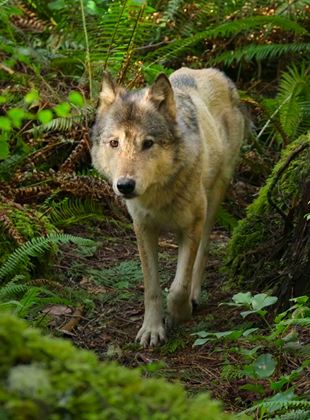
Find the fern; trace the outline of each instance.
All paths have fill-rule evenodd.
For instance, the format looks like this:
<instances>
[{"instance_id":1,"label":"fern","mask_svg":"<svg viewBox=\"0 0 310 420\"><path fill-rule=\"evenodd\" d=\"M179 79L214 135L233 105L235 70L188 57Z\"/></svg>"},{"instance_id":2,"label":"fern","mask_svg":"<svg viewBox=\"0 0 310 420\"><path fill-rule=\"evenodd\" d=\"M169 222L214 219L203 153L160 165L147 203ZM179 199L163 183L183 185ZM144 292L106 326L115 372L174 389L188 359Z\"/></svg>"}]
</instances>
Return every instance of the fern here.
<instances>
[{"instance_id":1,"label":"fern","mask_svg":"<svg viewBox=\"0 0 310 420\"><path fill-rule=\"evenodd\" d=\"M95 244L91 240L82 238L67 234L51 234L44 237L36 237L16 249L7 259L0 269L0 280L4 280L5 277L15 274L22 265L23 267L23 271L28 269L31 265L29 257L37 257L43 255L47 251L53 248L53 246L61 244L66 244L71 242L81 247L86 246L86 247Z\"/></svg>"},{"instance_id":2,"label":"fern","mask_svg":"<svg viewBox=\"0 0 310 420\"><path fill-rule=\"evenodd\" d=\"M19 296L24 293L25 293L28 288L28 286L24 284L16 284L16 280L20 281L24 279L24 276L15 276L12 280L5 285L0 288L0 302L14 298Z\"/></svg>"},{"instance_id":3,"label":"fern","mask_svg":"<svg viewBox=\"0 0 310 420\"><path fill-rule=\"evenodd\" d=\"M279 87L279 93L277 97L278 102L284 104L280 110L280 121L283 128L292 141L294 139L308 130L310 126L309 122L310 108L310 73L304 64L299 69L295 66L290 67L282 76Z\"/></svg>"},{"instance_id":4,"label":"fern","mask_svg":"<svg viewBox=\"0 0 310 420\"><path fill-rule=\"evenodd\" d=\"M52 202L48 203L48 217L54 225L63 227L77 223L87 219L91 219L104 220L103 208L99 203L89 199L71 198L66 197L65 199L58 203ZM42 210L44 213L44 208Z\"/></svg>"},{"instance_id":5,"label":"fern","mask_svg":"<svg viewBox=\"0 0 310 420\"><path fill-rule=\"evenodd\" d=\"M241 48L225 52L209 60L209 64L212 65L222 63L225 65L230 66L234 62L240 63L243 60L250 61L255 59L258 60L271 59L276 58L283 55L295 54L299 54L301 53L305 56L310 54L310 43L292 43L290 44L271 44L263 45L251 44Z\"/></svg>"},{"instance_id":6,"label":"fern","mask_svg":"<svg viewBox=\"0 0 310 420\"><path fill-rule=\"evenodd\" d=\"M60 117L52 119L49 123L39 125L32 128L28 130L28 133L32 134L37 136L38 135L45 132L53 132L55 131L66 132L70 131L77 126L82 124L89 120L92 120L95 114L95 108L90 105L86 106L75 110L75 114L69 117Z\"/></svg>"},{"instance_id":7,"label":"fern","mask_svg":"<svg viewBox=\"0 0 310 420\"><path fill-rule=\"evenodd\" d=\"M309 419L310 413L310 401L304 399L300 400L293 399L295 400L282 400L284 401L278 400L268 401L264 400L260 403L256 404L240 413L240 415L245 414L249 414L257 411L258 410L263 410L263 412L267 414L275 413L271 415L266 418L274 419L275 414L276 416L282 415L283 410L287 416L290 412L294 412L297 409L304 414L307 414Z\"/></svg>"},{"instance_id":8,"label":"fern","mask_svg":"<svg viewBox=\"0 0 310 420\"><path fill-rule=\"evenodd\" d=\"M180 11L181 5L182 7L185 2L185 0L169 0L168 4L166 5L165 10L163 16L163 21L168 21L174 19L175 15L180 14ZM185 14L181 12L181 16Z\"/></svg>"},{"instance_id":9,"label":"fern","mask_svg":"<svg viewBox=\"0 0 310 420\"><path fill-rule=\"evenodd\" d=\"M287 413L280 415L278 415L274 417L271 418L274 420L309 420L310 415L310 411L300 410L293 410L289 413Z\"/></svg>"},{"instance_id":10,"label":"fern","mask_svg":"<svg viewBox=\"0 0 310 420\"><path fill-rule=\"evenodd\" d=\"M164 63L168 58L175 57L192 47L204 39L213 39L223 37L235 36L240 33L249 31L260 28L264 25L269 25L279 27L287 31L291 31L296 34L305 34L308 32L302 26L286 18L278 16L255 16L224 23L219 25L214 25L214 27L185 39L178 40L147 55L147 60L153 60L152 64L159 61Z\"/></svg>"}]
</instances>

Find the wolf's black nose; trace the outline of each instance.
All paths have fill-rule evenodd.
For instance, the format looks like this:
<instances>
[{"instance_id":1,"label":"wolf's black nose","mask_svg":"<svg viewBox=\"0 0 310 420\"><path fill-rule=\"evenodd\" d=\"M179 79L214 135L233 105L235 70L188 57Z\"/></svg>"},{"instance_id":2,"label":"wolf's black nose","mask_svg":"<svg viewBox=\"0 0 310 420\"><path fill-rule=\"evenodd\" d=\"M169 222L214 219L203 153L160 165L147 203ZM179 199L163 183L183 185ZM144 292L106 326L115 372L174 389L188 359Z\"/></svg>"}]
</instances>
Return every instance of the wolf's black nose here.
<instances>
[{"instance_id":1,"label":"wolf's black nose","mask_svg":"<svg viewBox=\"0 0 310 420\"><path fill-rule=\"evenodd\" d=\"M117 182L117 188L122 194L126 195L131 194L134 192L135 186L136 184L134 179L122 177L123 178L119 178Z\"/></svg>"}]
</instances>

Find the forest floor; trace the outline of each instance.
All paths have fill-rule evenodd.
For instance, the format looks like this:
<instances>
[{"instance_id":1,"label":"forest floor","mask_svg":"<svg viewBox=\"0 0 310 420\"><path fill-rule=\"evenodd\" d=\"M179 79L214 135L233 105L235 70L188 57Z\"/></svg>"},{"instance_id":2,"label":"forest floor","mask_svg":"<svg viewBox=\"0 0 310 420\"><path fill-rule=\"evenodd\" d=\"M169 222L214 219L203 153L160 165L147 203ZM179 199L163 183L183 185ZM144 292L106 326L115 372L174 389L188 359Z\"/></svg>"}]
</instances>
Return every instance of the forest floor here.
<instances>
[{"instance_id":1,"label":"forest floor","mask_svg":"<svg viewBox=\"0 0 310 420\"><path fill-rule=\"evenodd\" d=\"M186 323L170 331L167 343L161 347L145 349L135 342L135 337L143 321L143 280L135 237L131 225L119 223L112 219L107 219L103 222L87 222L82 225L74 225L69 231L74 234L96 240L97 247L91 252L83 252L67 247L55 265L55 277L73 291L69 299L73 301L75 292L78 296L77 311L69 306L56 305L48 310L49 315L53 320L50 325L56 335L59 331L70 339L79 347L94 351L101 360L114 360L127 367L139 367L145 376L154 377L164 377L170 381L181 382L190 393L209 392L213 397L222 401L226 410L232 412L240 412L262 397L256 391L241 388L252 381L239 371L244 364L242 356L236 349L236 343L228 340L211 341L201 346L193 346L198 331L218 332L236 329L245 325L239 310L230 306L219 304L231 301L232 296L240 291L237 285L228 283L221 269L230 233L216 225L211 236L211 247L207 264L201 302L192 319ZM160 273L163 293L165 297L175 273L177 257L177 247L173 236L167 235L160 239ZM282 358L281 374L296 368L294 359ZM267 380L255 381L266 387L266 397L269 393Z\"/></svg>"},{"instance_id":2,"label":"forest floor","mask_svg":"<svg viewBox=\"0 0 310 420\"><path fill-rule=\"evenodd\" d=\"M216 227L212 234L212 244L206 270L205 281L200 304L191 320L170 331L167 343L161 347L145 349L135 342L135 336L143 321L143 279L134 234L130 230L118 232L112 227L108 237L106 229L100 232L100 226L94 227L87 226L74 228L74 233L91 238L97 238L98 246L96 253L91 257L67 253L58 264L58 269L74 287L82 288L92 297L93 301L89 308L84 308L83 314L73 331L69 333L73 341L80 347L95 351L102 360L116 360L126 367L142 367L146 376L164 377L171 381L180 381L191 392L209 391L213 397L224 401L227 410L234 411L247 406L247 401L253 400L253 396L240 395L235 381L227 380L222 373L225 365L234 365L239 357L228 353L224 347L213 342L200 347L192 347L196 338L193 334L199 331L217 332L236 328L242 320L237 311L228 306L219 306L219 303L229 301L234 293L224 282L225 278L220 269L229 234L222 229ZM177 257L177 250L173 237L167 236L160 239L160 266L163 294L166 295L174 276ZM57 326L65 321L61 316L57 321Z\"/></svg>"}]
</instances>

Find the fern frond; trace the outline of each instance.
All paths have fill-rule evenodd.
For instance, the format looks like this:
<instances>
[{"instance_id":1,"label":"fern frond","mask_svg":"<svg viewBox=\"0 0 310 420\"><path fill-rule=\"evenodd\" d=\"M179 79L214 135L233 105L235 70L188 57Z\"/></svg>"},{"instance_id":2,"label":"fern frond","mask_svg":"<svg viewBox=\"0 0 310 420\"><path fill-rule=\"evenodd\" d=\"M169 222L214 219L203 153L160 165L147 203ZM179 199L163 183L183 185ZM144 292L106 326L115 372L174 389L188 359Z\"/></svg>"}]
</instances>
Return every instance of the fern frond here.
<instances>
[{"instance_id":1,"label":"fern frond","mask_svg":"<svg viewBox=\"0 0 310 420\"><path fill-rule=\"evenodd\" d=\"M64 200L59 203L49 203L49 211L48 216L52 223L57 226L66 226L80 222L87 219L92 219L103 220L104 218L103 208L99 203L95 201L90 199L70 198L66 197Z\"/></svg>"},{"instance_id":2,"label":"fern frond","mask_svg":"<svg viewBox=\"0 0 310 420\"><path fill-rule=\"evenodd\" d=\"M288 135L293 140L299 133L298 129L303 122L307 124L304 126L305 132L310 126L309 122L310 100L310 72L303 63L299 68L292 66L282 75L279 87L279 93L276 100L285 104L280 110L280 121L283 128Z\"/></svg>"},{"instance_id":3,"label":"fern frond","mask_svg":"<svg viewBox=\"0 0 310 420\"><path fill-rule=\"evenodd\" d=\"M23 293L25 293L28 288L28 286L23 284L16 284L12 281L7 284L1 287L0 292L0 302L4 300L11 299L14 297L21 295Z\"/></svg>"},{"instance_id":4,"label":"fern frond","mask_svg":"<svg viewBox=\"0 0 310 420\"><path fill-rule=\"evenodd\" d=\"M292 410L291 412L273 417L272 416L272 420L309 420L310 416L310 411L307 410L307 411L300 409L302 410Z\"/></svg>"},{"instance_id":5,"label":"fern frond","mask_svg":"<svg viewBox=\"0 0 310 420\"><path fill-rule=\"evenodd\" d=\"M60 117L52 119L49 123L44 124L31 128L28 133L36 135L46 132L51 132L55 131L66 132L71 130L78 125L82 125L86 121L91 118L95 115L95 111L94 107L88 105L76 110L74 115L67 117Z\"/></svg>"},{"instance_id":6,"label":"fern frond","mask_svg":"<svg viewBox=\"0 0 310 420\"><path fill-rule=\"evenodd\" d=\"M269 25L272 27L279 27L287 31L291 31L296 34L306 34L307 32L305 28L289 19L278 16L255 16L224 23L220 25L216 25L212 28L205 31L200 32L193 36L175 41L168 45L158 49L154 52L147 55L148 61L153 60L152 64L159 61L164 63L169 58L177 56L196 44L205 39L213 39L223 37L227 37L238 34L245 31L246 32L262 27L264 25Z\"/></svg>"},{"instance_id":7,"label":"fern frond","mask_svg":"<svg viewBox=\"0 0 310 420\"><path fill-rule=\"evenodd\" d=\"M305 56L310 54L310 43L292 43L290 44L269 44L263 45L251 44L236 50L231 51L227 51L209 60L209 64L212 65L222 63L229 66L234 62L238 63L242 60L250 61L254 59L259 60L270 59L278 57L283 55L294 54L301 54Z\"/></svg>"},{"instance_id":8,"label":"fern frond","mask_svg":"<svg viewBox=\"0 0 310 420\"><path fill-rule=\"evenodd\" d=\"M258 410L263 409L265 413L275 413L278 411L284 411L287 413L291 410L300 409L305 412L310 413L310 401L303 399L304 400L276 401L278 400L268 401L263 400L261 403L256 404L240 413L238 414L248 414L254 412Z\"/></svg>"},{"instance_id":9,"label":"fern frond","mask_svg":"<svg viewBox=\"0 0 310 420\"><path fill-rule=\"evenodd\" d=\"M73 243L81 247L85 246L89 246L94 244L94 242L88 239L86 239L67 234L51 234L46 236L34 238L16 249L8 258L5 262L0 269L0 280L2 280L9 275L13 275L20 267L20 266L24 264L23 270L27 269L27 265L29 265L29 257L37 257L43 254L50 249L55 245Z\"/></svg>"}]
</instances>

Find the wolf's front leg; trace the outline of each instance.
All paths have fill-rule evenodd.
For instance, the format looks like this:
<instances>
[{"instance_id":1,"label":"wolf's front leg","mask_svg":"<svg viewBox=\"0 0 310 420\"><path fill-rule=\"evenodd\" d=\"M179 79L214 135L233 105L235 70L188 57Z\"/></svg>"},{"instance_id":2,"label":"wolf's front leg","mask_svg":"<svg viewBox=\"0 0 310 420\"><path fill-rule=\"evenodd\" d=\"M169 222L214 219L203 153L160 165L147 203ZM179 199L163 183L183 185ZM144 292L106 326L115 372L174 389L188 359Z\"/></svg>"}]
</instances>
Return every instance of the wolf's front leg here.
<instances>
[{"instance_id":1,"label":"wolf's front leg","mask_svg":"<svg viewBox=\"0 0 310 420\"><path fill-rule=\"evenodd\" d=\"M144 299L145 311L143 324L138 333L136 339L142 345L145 347L149 345L155 346L167 340L163 323L163 310L162 295L159 282L158 265L158 231L149 226L145 226L134 223L134 226L137 239L144 278Z\"/></svg>"},{"instance_id":2,"label":"wolf's front leg","mask_svg":"<svg viewBox=\"0 0 310 420\"><path fill-rule=\"evenodd\" d=\"M194 263L201 238L203 229L204 220L199 220L189 229L183 232L180 238L179 243L178 259L176 275L169 292L168 299L168 310L170 318L170 322L177 323L187 320L191 317L192 313L191 291L191 287Z\"/></svg>"}]
</instances>

